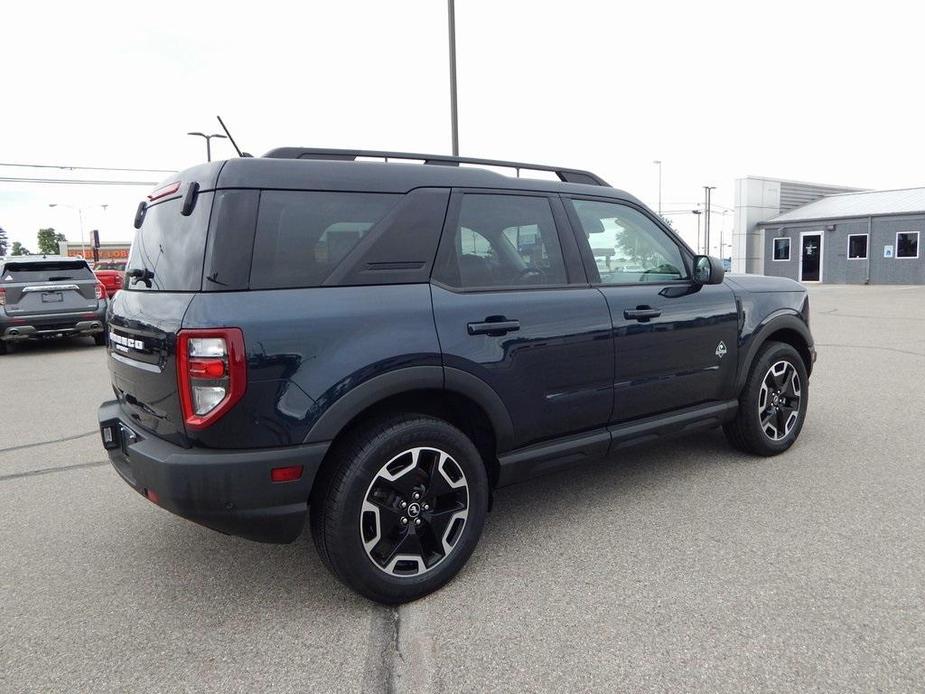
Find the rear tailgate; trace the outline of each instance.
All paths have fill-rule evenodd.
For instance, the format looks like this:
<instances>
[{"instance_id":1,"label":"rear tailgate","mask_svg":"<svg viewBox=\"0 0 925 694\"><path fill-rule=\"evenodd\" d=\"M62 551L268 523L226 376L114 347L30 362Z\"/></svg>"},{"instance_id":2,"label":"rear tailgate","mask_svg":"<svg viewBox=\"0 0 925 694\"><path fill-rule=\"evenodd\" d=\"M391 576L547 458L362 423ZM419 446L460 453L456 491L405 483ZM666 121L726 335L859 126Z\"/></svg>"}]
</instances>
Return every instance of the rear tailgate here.
<instances>
[{"instance_id":1,"label":"rear tailgate","mask_svg":"<svg viewBox=\"0 0 925 694\"><path fill-rule=\"evenodd\" d=\"M109 332L108 349L112 384L117 398L128 417L144 429L179 445L188 445L178 390L176 353L177 335L187 308L202 284L203 261L213 193L199 193L195 208L189 216L181 215L181 199L175 197L148 206L134 240L126 268L125 285L112 299L108 317Z\"/></svg>"},{"instance_id":2,"label":"rear tailgate","mask_svg":"<svg viewBox=\"0 0 925 694\"><path fill-rule=\"evenodd\" d=\"M187 445L177 385L176 356L176 335L194 293L164 293L129 291L120 291L113 299L109 319L109 365L113 389L126 414L143 428L179 445Z\"/></svg>"}]
</instances>

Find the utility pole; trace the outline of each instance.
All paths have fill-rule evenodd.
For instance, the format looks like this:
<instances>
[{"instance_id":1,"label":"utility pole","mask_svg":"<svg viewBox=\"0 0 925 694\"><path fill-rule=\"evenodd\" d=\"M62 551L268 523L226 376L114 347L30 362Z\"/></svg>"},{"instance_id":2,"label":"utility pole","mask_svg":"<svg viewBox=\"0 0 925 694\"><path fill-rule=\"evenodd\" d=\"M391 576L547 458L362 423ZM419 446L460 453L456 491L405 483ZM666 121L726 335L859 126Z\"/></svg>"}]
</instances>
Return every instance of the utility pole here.
<instances>
[{"instance_id":1,"label":"utility pole","mask_svg":"<svg viewBox=\"0 0 925 694\"><path fill-rule=\"evenodd\" d=\"M697 217L697 251L699 255L701 246L701 219L702 211L698 209L695 209L691 212Z\"/></svg>"},{"instance_id":2,"label":"utility pole","mask_svg":"<svg viewBox=\"0 0 925 694\"><path fill-rule=\"evenodd\" d=\"M660 217L662 214L662 160L654 160L653 162L658 168L658 213Z\"/></svg>"},{"instance_id":3,"label":"utility pole","mask_svg":"<svg viewBox=\"0 0 925 694\"><path fill-rule=\"evenodd\" d=\"M710 207L711 203L711 191L716 188L713 186L704 186L705 194L705 204L704 215L705 219L704 224L704 246L705 244L704 254L709 255L710 251L710 223L711 211Z\"/></svg>"},{"instance_id":4,"label":"utility pole","mask_svg":"<svg viewBox=\"0 0 925 694\"><path fill-rule=\"evenodd\" d=\"M449 43L450 92L451 120L452 156L459 156L458 133L457 87L456 64L455 7L455 0L448 0L448 21Z\"/></svg>"}]
</instances>

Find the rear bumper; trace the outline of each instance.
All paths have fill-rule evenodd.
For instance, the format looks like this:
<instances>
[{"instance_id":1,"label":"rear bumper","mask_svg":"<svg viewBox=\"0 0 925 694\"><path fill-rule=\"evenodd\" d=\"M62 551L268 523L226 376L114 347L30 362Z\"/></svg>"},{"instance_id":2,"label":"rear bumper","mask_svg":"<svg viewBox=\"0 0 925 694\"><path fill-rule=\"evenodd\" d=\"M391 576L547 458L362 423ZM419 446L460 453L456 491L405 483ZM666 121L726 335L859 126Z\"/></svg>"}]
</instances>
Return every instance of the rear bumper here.
<instances>
[{"instance_id":1,"label":"rear bumper","mask_svg":"<svg viewBox=\"0 0 925 694\"><path fill-rule=\"evenodd\" d=\"M106 301L100 301L97 310L71 313L21 316L10 316L0 313L0 340L11 342L14 341L53 337L61 335L93 335L104 332L106 328Z\"/></svg>"},{"instance_id":2,"label":"rear bumper","mask_svg":"<svg viewBox=\"0 0 925 694\"><path fill-rule=\"evenodd\" d=\"M324 443L272 449L224 450L180 447L149 434L128 420L117 401L108 401L99 407L98 417L111 463L123 480L140 493L172 513L218 531L261 542L286 543L297 539L304 526L312 483L330 444ZM275 483L270 480L272 468L303 465L302 478L291 482ZM107 428L113 441L105 441Z\"/></svg>"}]
</instances>

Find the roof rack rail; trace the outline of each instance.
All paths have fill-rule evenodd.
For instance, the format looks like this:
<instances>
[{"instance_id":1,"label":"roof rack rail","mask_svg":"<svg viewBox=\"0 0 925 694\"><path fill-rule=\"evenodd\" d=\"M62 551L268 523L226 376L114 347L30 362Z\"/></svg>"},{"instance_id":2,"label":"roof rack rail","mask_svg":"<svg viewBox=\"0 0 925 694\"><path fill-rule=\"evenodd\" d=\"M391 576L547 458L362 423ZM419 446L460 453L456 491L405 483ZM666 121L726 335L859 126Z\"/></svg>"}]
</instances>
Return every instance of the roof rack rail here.
<instances>
[{"instance_id":1,"label":"roof rack rail","mask_svg":"<svg viewBox=\"0 0 925 694\"><path fill-rule=\"evenodd\" d=\"M515 169L519 178L521 169L536 171L546 171L555 173L560 181L610 187L608 183L595 174L585 170L507 161L443 155L365 150L316 148L282 147L273 149L262 156L269 158L296 159L319 159L353 161L360 157L407 160L422 160L424 164L454 166L462 164L470 164L502 167Z\"/></svg>"}]
</instances>

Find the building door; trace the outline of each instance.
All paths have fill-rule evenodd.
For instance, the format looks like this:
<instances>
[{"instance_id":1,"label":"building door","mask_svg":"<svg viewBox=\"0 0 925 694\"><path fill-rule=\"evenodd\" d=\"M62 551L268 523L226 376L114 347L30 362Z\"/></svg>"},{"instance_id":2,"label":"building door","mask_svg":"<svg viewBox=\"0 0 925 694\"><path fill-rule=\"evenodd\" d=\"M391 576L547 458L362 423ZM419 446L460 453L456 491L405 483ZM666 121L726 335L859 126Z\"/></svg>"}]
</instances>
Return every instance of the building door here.
<instances>
[{"instance_id":1,"label":"building door","mask_svg":"<svg viewBox=\"0 0 925 694\"><path fill-rule=\"evenodd\" d=\"M800 282L817 282L821 281L822 256L822 233L813 232L801 234L801 249Z\"/></svg>"}]
</instances>

